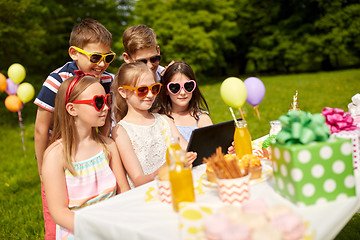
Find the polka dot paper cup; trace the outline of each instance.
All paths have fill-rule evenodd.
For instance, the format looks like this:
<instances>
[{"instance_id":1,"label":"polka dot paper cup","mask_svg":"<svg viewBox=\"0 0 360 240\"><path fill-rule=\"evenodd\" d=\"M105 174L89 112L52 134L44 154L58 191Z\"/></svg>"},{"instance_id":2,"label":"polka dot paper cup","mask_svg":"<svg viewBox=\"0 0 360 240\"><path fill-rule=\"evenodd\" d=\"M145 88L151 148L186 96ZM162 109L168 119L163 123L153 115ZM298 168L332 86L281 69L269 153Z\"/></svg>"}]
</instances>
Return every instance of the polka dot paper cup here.
<instances>
[{"instance_id":1,"label":"polka dot paper cup","mask_svg":"<svg viewBox=\"0 0 360 240\"><path fill-rule=\"evenodd\" d=\"M170 204L172 203L171 188L170 181L168 180L159 180L159 178L157 177L155 178L158 190L158 194L161 202L164 203Z\"/></svg>"},{"instance_id":2,"label":"polka dot paper cup","mask_svg":"<svg viewBox=\"0 0 360 240\"><path fill-rule=\"evenodd\" d=\"M184 240L196 239L199 240L205 240L207 239L205 235L204 227L204 223L205 219L211 216L213 212L217 207L216 205L208 204L201 203L201 204L190 202L181 202L179 205L179 217L180 229L181 239Z\"/></svg>"},{"instance_id":3,"label":"polka dot paper cup","mask_svg":"<svg viewBox=\"0 0 360 240\"><path fill-rule=\"evenodd\" d=\"M226 204L235 205L241 205L241 203L249 198L249 181L250 175L247 175L247 176L239 178L231 179L217 179L220 196L222 202Z\"/></svg>"}]
</instances>

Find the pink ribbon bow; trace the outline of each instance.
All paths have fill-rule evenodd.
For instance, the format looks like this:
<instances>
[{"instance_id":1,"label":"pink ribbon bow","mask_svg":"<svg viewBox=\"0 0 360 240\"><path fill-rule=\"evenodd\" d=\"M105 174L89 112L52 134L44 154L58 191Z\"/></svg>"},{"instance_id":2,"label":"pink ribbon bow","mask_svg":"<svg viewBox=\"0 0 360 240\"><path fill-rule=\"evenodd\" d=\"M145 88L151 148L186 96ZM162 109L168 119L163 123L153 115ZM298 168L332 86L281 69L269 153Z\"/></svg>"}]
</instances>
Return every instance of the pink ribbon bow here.
<instances>
[{"instance_id":1,"label":"pink ribbon bow","mask_svg":"<svg viewBox=\"0 0 360 240\"><path fill-rule=\"evenodd\" d=\"M353 121L354 121L349 112L344 112L344 110L337 108L324 107L322 111L322 115L324 115L326 119L326 123L329 127L331 132L331 134L336 133L342 131L351 131L357 129L357 128L354 124L353 126Z\"/></svg>"}]
</instances>

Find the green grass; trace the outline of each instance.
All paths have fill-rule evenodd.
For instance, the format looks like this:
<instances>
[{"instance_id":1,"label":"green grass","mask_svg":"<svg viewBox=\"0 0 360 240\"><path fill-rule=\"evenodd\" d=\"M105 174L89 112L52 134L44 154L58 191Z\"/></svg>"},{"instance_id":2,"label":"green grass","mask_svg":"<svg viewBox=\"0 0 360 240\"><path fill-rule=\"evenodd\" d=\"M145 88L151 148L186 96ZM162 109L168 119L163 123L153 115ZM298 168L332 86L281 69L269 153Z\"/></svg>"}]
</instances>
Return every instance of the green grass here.
<instances>
[{"instance_id":1,"label":"green grass","mask_svg":"<svg viewBox=\"0 0 360 240\"><path fill-rule=\"evenodd\" d=\"M296 90L298 90L298 102L301 110L308 111L312 113L320 113L325 106L341 108L347 111L347 106L351 101L351 97L360 91L357 87L360 83L360 70L344 70L346 71L328 72L324 72L305 74L274 76L256 76L264 83L266 91L264 99L259 105L260 121L254 114L253 106L246 103L242 109L246 119L253 139L258 138L268 133L270 128L269 121L277 119L288 111ZM210 108L210 115L214 123L231 120L232 118L229 108L222 100L219 93L220 86L223 79L210 85L205 84L206 79L202 81L201 90ZM241 116L237 109L233 109L237 117ZM243 81L247 78L240 77Z\"/></svg>"},{"instance_id":2,"label":"green grass","mask_svg":"<svg viewBox=\"0 0 360 240\"><path fill-rule=\"evenodd\" d=\"M40 184L34 150L34 140L33 136L34 128L34 120L36 108L32 103L25 104L22 114L24 125L23 134L24 132L25 152L23 151L20 127L17 113L12 113L6 110L3 103L6 93L1 93L0 98L2 103L0 106L1 117L0 118L0 166L0 212L1 216L0 221L0 239L43 239L43 226Z\"/></svg>"},{"instance_id":3,"label":"green grass","mask_svg":"<svg viewBox=\"0 0 360 240\"><path fill-rule=\"evenodd\" d=\"M7 95L0 91L0 204L0 239L43 239L43 227L40 185L34 151L34 142L33 137L36 106L31 103L25 104L22 113L24 128L24 136L26 151L22 151L22 143L17 113L8 112L3 104ZM281 115L287 112L296 90L299 91L298 100L301 109L315 113L321 112L322 108L326 106L342 108L347 111L347 104L351 101L351 97L359 92L360 74L360 69L331 72L275 76L255 76L262 80L266 89L265 97L259 107L261 121L254 116L252 106L245 104L242 111L246 113L246 117L253 140L268 133L270 128L269 121L277 119ZM223 79L201 79L201 88L210 108L210 115L214 123L231 120L232 118L228 108L222 101L219 94L219 88ZM355 214L336 239L359 239L360 214ZM41 77L34 77L31 82L36 82L35 87L39 92L42 81ZM238 110L234 109L237 117L241 117Z\"/></svg>"}]
</instances>

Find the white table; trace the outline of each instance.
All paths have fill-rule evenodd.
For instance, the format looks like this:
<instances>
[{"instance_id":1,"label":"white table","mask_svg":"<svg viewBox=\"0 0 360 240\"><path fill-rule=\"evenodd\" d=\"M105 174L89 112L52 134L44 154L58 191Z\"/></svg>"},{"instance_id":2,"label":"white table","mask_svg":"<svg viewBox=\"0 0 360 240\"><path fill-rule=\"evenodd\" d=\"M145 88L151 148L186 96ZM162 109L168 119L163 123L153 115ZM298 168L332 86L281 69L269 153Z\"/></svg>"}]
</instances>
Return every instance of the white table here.
<instances>
[{"instance_id":1,"label":"white table","mask_svg":"<svg viewBox=\"0 0 360 240\"><path fill-rule=\"evenodd\" d=\"M101 239L152 240L167 240L171 239L176 240L180 239L179 220L178 214L172 210L172 205L165 204L158 201L153 201L147 202L144 197L149 187L155 187L156 183L153 181L139 187L97 204L85 208L75 213L75 235L76 239ZM272 187L273 181L273 177L268 180L251 186L250 198L264 198L269 205L278 204L284 204L289 206L298 214L310 223L310 227L315 233L315 239L333 239L349 220L358 210L360 206L359 198L355 197L330 203L320 206L314 206L299 208L275 192ZM197 197L196 201L200 203L219 203L220 201L216 188L207 188L205 195ZM194 181L199 178L204 173L206 166L201 165L193 169L193 173Z\"/></svg>"}]
</instances>

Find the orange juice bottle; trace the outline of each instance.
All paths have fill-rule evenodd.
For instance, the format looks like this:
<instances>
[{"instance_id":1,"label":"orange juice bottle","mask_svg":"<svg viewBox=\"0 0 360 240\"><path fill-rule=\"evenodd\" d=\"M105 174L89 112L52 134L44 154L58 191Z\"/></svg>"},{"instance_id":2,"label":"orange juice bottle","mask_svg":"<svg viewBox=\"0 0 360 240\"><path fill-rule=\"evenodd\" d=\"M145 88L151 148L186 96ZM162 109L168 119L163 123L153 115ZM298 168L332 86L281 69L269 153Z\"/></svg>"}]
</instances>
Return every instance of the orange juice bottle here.
<instances>
[{"instance_id":1,"label":"orange juice bottle","mask_svg":"<svg viewBox=\"0 0 360 240\"><path fill-rule=\"evenodd\" d=\"M239 126L235 126L234 139L235 151L237 156L241 159L243 155L249 154L253 154L252 153L251 136L247 126L247 122L243 120L239 121L237 121L238 125Z\"/></svg>"},{"instance_id":2,"label":"orange juice bottle","mask_svg":"<svg viewBox=\"0 0 360 240\"><path fill-rule=\"evenodd\" d=\"M173 153L169 152L169 156L171 161L169 175L171 186L172 197L173 207L176 212L180 211L179 210L179 202L195 202L195 196L191 169L184 164L185 153L182 149L171 152Z\"/></svg>"},{"instance_id":3,"label":"orange juice bottle","mask_svg":"<svg viewBox=\"0 0 360 240\"><path fill-rule=\"evenodd\" d=\"M170 146L168 146L166 153L166 161L168 166L170 166L170 154L176 151L181 150L181 148L179 142L179 138L171 137L170 140Z\"/></svg>"}]
</instances>

